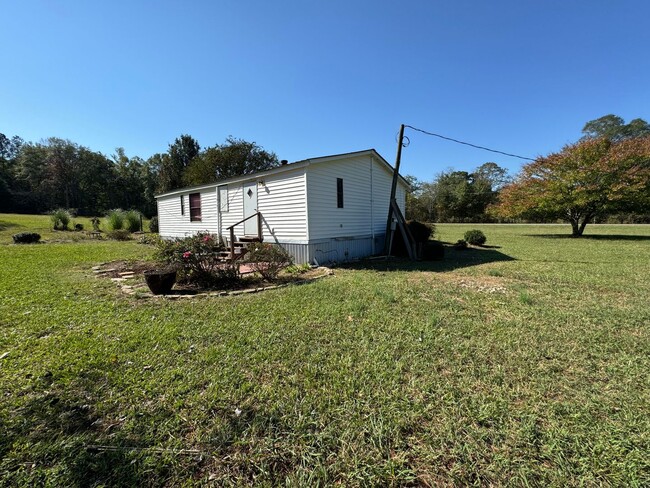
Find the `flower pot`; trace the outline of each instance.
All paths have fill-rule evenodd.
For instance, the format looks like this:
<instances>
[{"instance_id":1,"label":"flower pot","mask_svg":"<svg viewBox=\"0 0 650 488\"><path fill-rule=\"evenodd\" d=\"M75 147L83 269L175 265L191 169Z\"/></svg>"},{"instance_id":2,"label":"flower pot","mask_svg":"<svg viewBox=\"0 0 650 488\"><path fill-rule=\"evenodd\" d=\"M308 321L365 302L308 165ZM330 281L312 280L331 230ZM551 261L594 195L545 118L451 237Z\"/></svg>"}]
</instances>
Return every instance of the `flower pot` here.
<instances>
[{"instance_id":1,"label":"flower pot","mask_svg":"<svg viewBox=\"0 0 650 488\"><path fill-rule=\"evenodd\" d=\"M164 269L166 270L161 270L145 271L144 276L147 284L152 293L156 295L167 294L170 292L176 280L176 270Z\"/></svg>"}]
</instances>

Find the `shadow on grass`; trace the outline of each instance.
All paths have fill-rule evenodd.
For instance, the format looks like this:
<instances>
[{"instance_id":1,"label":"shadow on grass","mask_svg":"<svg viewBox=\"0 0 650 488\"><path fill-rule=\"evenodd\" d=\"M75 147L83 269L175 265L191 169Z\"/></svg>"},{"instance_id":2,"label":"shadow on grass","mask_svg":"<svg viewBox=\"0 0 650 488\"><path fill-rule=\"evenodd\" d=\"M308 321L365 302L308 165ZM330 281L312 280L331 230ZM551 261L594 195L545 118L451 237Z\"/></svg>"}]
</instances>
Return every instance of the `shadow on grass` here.
<instances>
[{"instance_id":1,"label":"shadow on grass","mask_svg":"<svg viewBox=\"0 0 650 488\"><path fill-rule=\"evenodd\" d=\"M449 246L445 246L445 256L443 261L411 261L406 258L400 258L392 257L386 260L382 259L364 260L354 263L342 264L341 267L348 269L386 271L420 271L445 272L463 268L495 262L501 262L514 261L515 259L498 251L493 248L469 248L465 250L457 250Z\"/></svg>"},{"instance_id":2,"label":"shadow on grass","mask_svg":"<svg viewBox=\"0 0 650 488\"><path fill-rule=\"evenodd\" d=\"M565 239L588 240L597 240L614 241L618 240L627 241L645 241L650 240L650 235L636 235L614 234L606 234L594 235L586 234L577 238L569 234L526 234L525 237L530 237L550 239Z\"/></svg>"},{"instance_id":3,"label":"shadow on grass","mask_svg":"<svg viewBox=\"0 0 650 488\"><path fill-rule=\"evenodd\" d=\"M0 231L3 231L9 229L19 227L23 227L20 225L12 222L4 221L0 221Z\"/></svg>"},{"instance_id":4,"label":"shadow on grass","mask_svg":"<svg viewBox=\"0 0 650 488\"><path fill-rule=\"evenodd\" d=\"M14 412L14 418L0 429L0 458L4 459L5 477L12 485L31 485L43 475L42 469L56 463L60 471L54 476L68 486L142 486L151 484L151 479L165 480L165 466L156 466L154 471L143 469L142 453L131 449L135 439L127 439L119 433L106 436L107 428L93 403L88 401L91 397L92 387L101 375L87 375L77 386L82 388L57 388L56 375L47 374L35 380L37 393ZM110 450L96 450L92 445L103 441L112 445ZM28 449L13 451L13 445L27 446Z\"/></svg>"}]
</instances>

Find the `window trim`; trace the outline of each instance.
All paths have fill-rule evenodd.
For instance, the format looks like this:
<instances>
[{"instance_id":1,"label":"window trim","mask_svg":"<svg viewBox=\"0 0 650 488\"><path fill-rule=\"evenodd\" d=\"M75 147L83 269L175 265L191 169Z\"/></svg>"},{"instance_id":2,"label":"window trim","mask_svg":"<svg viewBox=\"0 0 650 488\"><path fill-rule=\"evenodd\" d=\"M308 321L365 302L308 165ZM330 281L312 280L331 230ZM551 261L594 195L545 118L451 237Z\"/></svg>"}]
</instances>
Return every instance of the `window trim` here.
<instances>
[{"instance_id":1,"label":"window trim","mask_svg":"<svg viewBox=\"0 0 650 488\"><path fill-rule=\"evenodd\" d=\"M337 178L337 189L336 193L337 197L337 208L344 208L344 194L343 179L341 178Z\"/></svg>"},{"instance_id":2,"label":"window trim","mask_svg":"<svg viewBox=\"0 0 650 488\"><path fill-rule=\"evenodd\" d=\"M202 222L201 205L201 193L199 192L197 193L193 193L188 195L189 203L190 222ZM198 205L193 205L194 202L195 204L198 200ZM195 211L198 210L198 213Z\"/></svg>"}]
</instances>

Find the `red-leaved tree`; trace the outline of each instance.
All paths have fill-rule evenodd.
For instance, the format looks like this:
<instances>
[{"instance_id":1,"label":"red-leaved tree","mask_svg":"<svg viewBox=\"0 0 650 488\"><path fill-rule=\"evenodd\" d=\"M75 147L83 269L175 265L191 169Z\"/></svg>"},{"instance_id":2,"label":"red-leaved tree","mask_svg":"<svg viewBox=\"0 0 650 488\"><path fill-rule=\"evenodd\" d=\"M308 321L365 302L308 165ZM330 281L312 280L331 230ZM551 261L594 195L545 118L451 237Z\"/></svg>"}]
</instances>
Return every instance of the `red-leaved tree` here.
<instances>
[{"instance_id":1,"label":"red-leaved tree","mask_svg":"<svg viewBox=\"0 0 650 488\"><path fill-rule=\"evenodd\" d=\"M582 235L586 225L595 217L619 211L644 211L650 207L650 136L616 142L603 138L585 140L565 146L561 151L538 159L524 166L515 181L502 189L498 204L491 209L498 216L509 218L562 218L572 225L572 236L577 237Z\"/></svg>"}]
</instances>

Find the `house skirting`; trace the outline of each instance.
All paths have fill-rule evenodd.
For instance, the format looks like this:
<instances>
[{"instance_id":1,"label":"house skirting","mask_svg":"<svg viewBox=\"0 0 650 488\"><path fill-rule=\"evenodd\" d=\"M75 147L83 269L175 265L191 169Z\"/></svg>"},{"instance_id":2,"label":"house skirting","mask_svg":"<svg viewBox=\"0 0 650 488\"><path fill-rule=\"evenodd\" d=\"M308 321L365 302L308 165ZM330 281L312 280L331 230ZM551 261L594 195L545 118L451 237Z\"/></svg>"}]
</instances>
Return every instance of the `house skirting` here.
<instances>
[{"instance_id":1,"label":"house skirting","mask_svg":"<svg viewBox=\"0 0 650 488\"><path fill-rule=\"evenodd\" d=\"M294 258L296 264L310 263L327 264L344 263L377 254L382 252L384 243L384 233L373 236L349 237L342 237L326 239L321 239L307 243L278 242L278 244L288 251Z\"/></svg>"}]
</instances>

